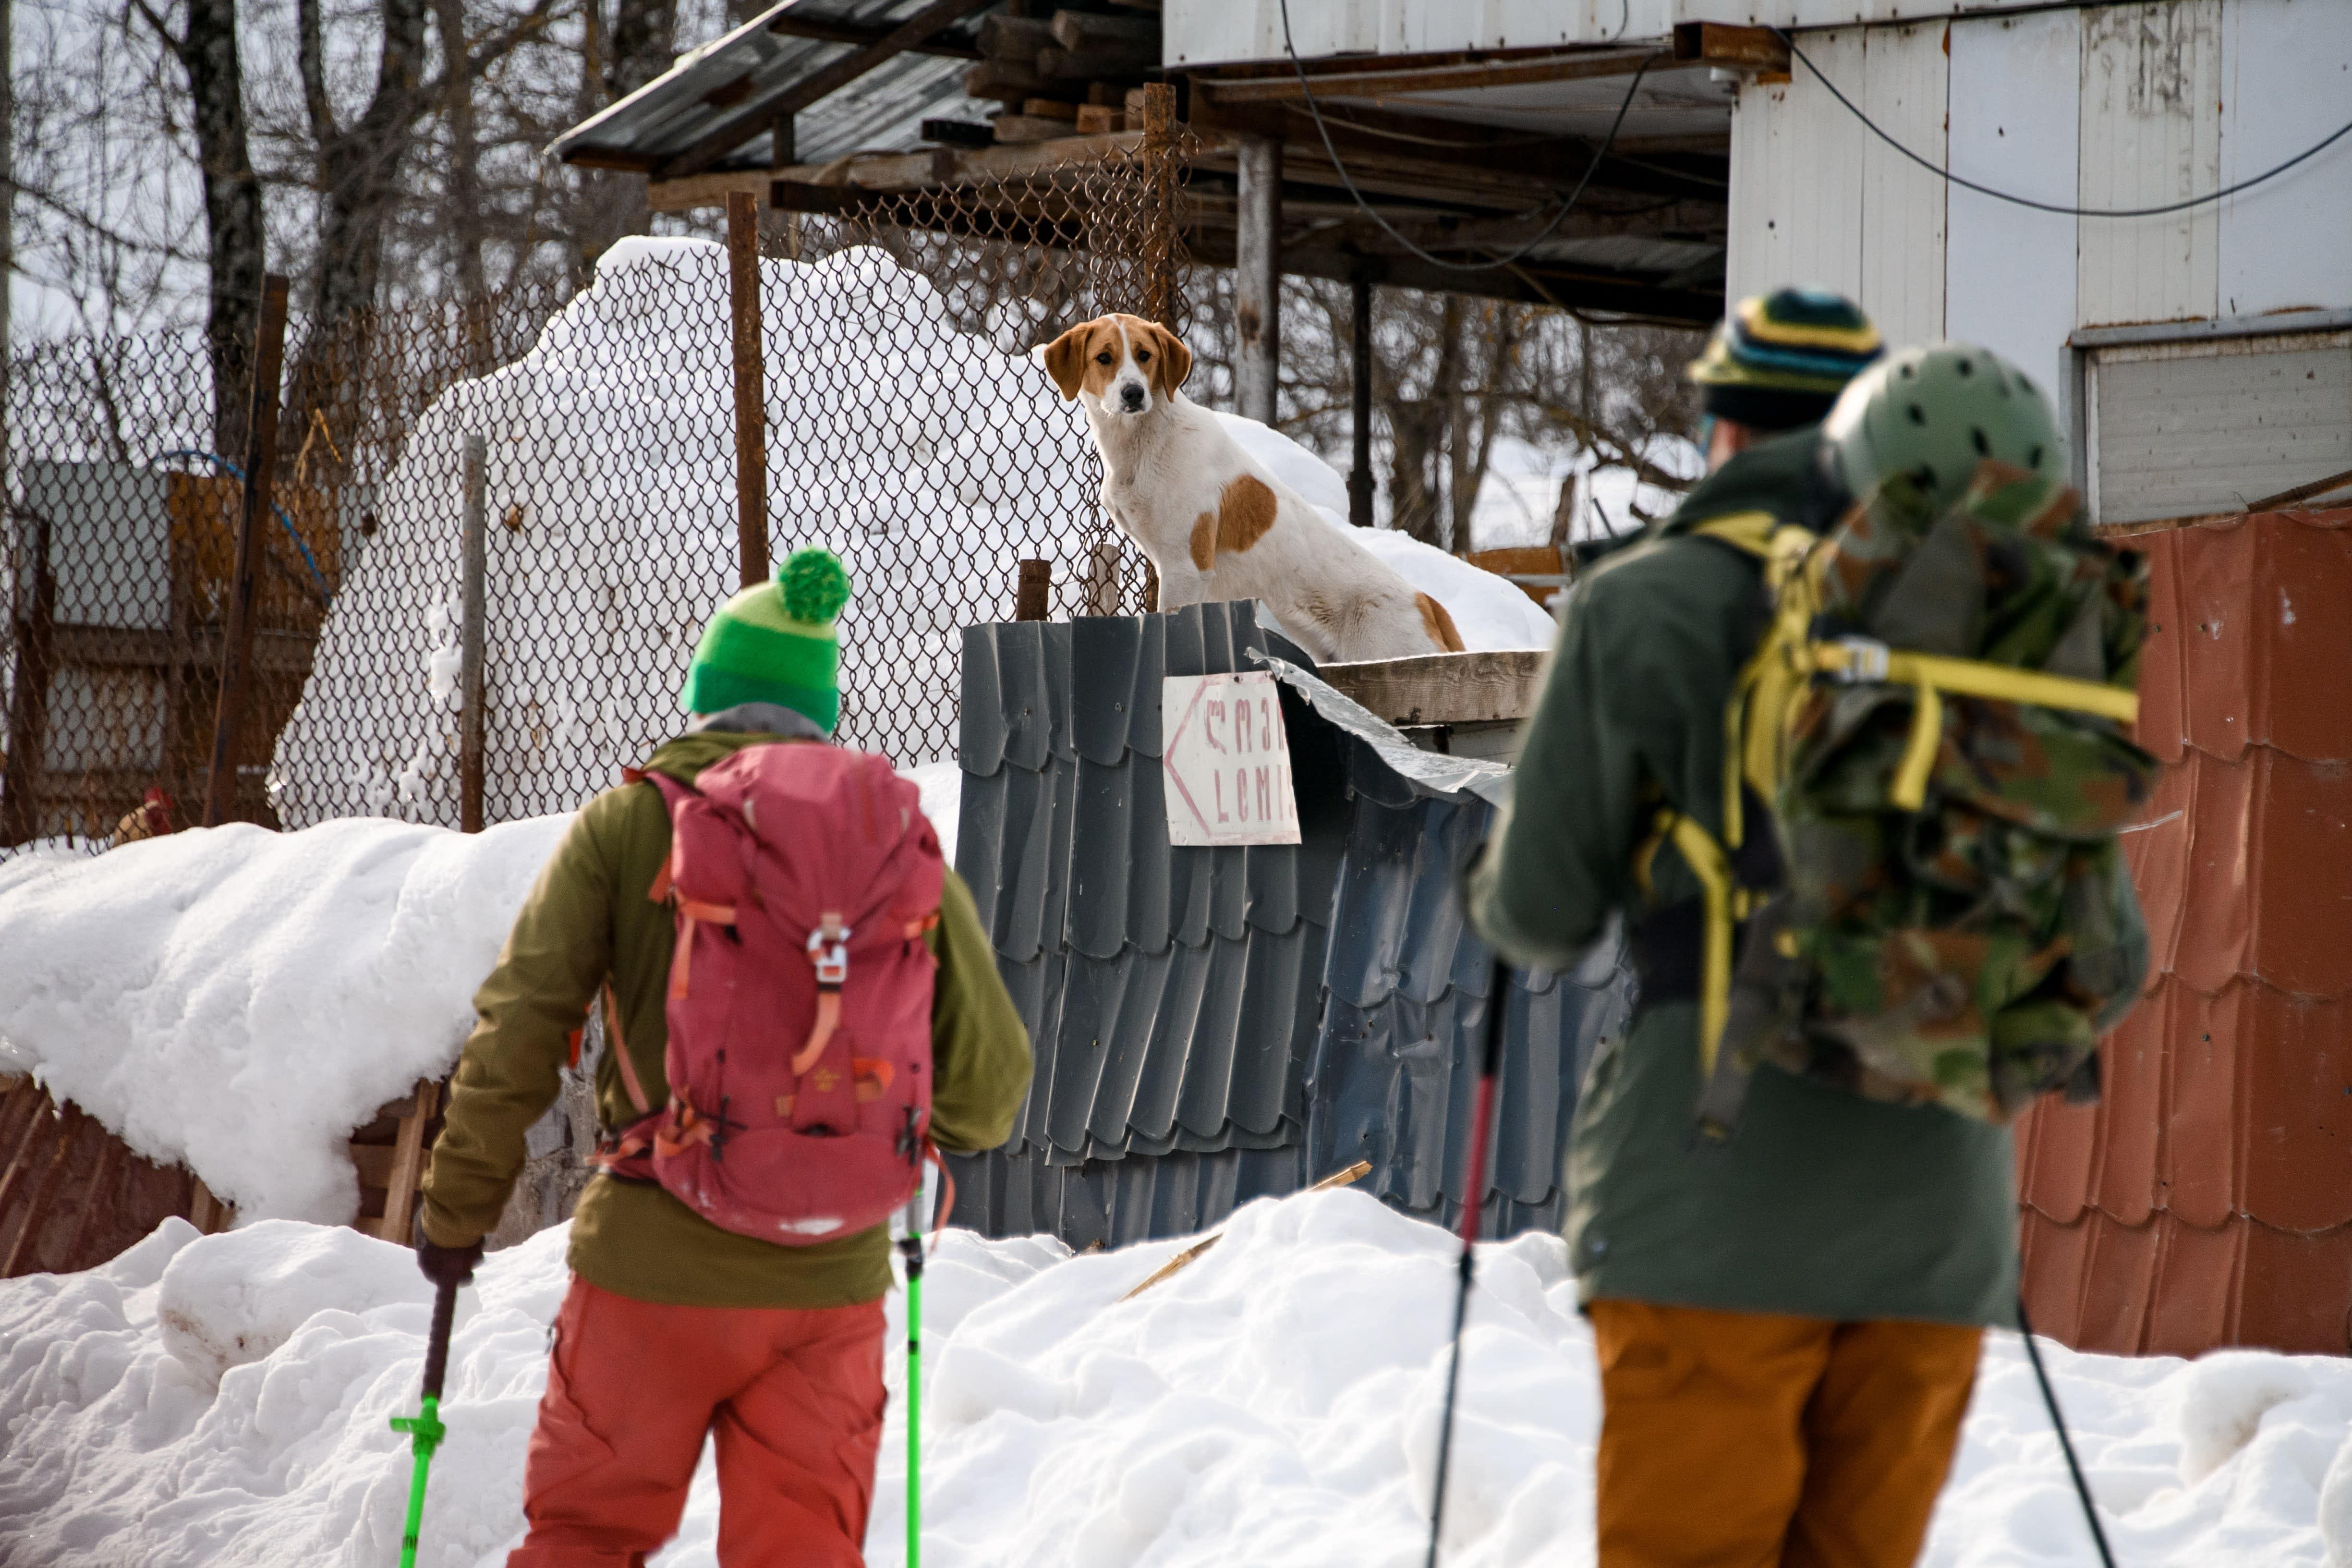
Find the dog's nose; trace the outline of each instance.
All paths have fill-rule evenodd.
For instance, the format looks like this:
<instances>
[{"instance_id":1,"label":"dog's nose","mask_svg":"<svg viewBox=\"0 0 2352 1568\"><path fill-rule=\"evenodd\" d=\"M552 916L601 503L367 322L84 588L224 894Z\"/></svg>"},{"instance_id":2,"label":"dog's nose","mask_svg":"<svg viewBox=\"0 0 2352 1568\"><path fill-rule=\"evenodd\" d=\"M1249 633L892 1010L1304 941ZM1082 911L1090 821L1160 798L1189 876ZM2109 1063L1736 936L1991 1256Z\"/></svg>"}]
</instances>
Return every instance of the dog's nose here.
<instances>
[{"instance_id":1,"label":"dog's nose","mask_svg":"<svg viewBox=\"0 0 2352 1568\"><path fill-rule=\"evenodd\" d=\"M1122 405L1128 412L1139 412L1143 406L1145 398L1144 389L1139 384L1131 383L1123 387L1121 393Z\"/></svg>"}]
</instances>

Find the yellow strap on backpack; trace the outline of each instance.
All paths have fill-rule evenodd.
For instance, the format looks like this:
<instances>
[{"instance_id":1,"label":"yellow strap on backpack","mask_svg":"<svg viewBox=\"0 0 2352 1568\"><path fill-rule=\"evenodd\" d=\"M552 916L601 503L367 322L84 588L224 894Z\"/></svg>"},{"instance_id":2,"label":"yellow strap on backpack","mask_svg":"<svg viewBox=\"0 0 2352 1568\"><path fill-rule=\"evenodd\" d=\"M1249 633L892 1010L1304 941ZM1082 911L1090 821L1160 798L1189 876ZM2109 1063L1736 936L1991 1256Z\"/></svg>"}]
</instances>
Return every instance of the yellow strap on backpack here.
<instances>
[{"instance_id":1,"label":"yellow strap on backpack","mask_svg":"<svg viewBox=\"0 0 2352 1568\"><path fill-rule=\"evenodd\" d=\"M1719 841L1688 816L1664 810L1639 858L1645 889L1647 865L1660 844L1672 841L1703 888L1706 925L1701 964L1700 1046L1702 1082L1713 1075L1727 1016L1736 928L1753 895L1738 885L1730 856L1744 841L1743 781L1770 802L1787 775L1789 727L1816 677L1910 686L1916 694L1912 727L1887 797L1896 810L1921 810L1941 742L1944 693L2090 713L2127 724L2137 719L2138 695L2109 685L1986 661L1900 650L1864 637L1817 640L1811 635L1819 602L1817 534L1759 510L1730 514L1698 525L1695 531L1762 560L1776 607L1772 623L1736 681L1725 714L1724 837Z\"/></svg>"}]
</instances>

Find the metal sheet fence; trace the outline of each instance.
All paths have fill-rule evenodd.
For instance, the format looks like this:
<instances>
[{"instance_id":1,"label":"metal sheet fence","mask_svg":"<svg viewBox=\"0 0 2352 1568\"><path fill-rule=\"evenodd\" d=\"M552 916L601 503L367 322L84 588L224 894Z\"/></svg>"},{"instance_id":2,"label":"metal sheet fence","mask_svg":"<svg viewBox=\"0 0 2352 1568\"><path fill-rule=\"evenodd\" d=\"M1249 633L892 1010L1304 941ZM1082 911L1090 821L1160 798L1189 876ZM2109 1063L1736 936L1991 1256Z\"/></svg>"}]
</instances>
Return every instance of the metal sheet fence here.
<instances>
[{"instance_id":1,"label":"metal sheet fence","mask_svg":"<svg viewBox=\"0 0 2352 1568\"><path fill-rule=\"evenodd\" d=\"M730 303L725 251L703 241L624 240L571 299L521 290L478 306L415 309L291 333L273 508L262 542L255 667L236 816L288 828L354 814L459 824L462 452L468 433L487 437L484 821L572 809L681 726L678 692L698 627L738 583ZM828 216L768 216L760 270L770 554L821 542L845 556L857 587L843 619L843 739L910 764L954 754L961 627L1011 616L1017 561L1052 561L1055 616L1141 609L1144 562L1099 512L1099 468L1081 419L1026 354L1066 325L1115 309L1185 324L1186 264L1173 219L1182 160L1165 145L1075 163L1018 182L889 196L846 191ZM0 855L41 840L98 847L197 814L204 795L241 488L242 365L196 332L55 343L12 363L7 391L0 654Z\"/></svg>"}]
</instances>

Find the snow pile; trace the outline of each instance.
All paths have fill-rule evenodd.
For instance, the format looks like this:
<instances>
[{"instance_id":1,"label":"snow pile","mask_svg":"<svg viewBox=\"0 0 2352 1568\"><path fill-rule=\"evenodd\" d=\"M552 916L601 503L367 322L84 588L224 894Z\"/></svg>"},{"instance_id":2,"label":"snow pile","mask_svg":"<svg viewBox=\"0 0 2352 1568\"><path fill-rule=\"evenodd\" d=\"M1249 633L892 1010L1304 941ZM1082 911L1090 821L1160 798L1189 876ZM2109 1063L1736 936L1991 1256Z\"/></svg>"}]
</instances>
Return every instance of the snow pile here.
<instances>
[{"instance_id":1,"label":"snow pile","mask_svg":"<svg viewBox=\"0 0 2352 1568\"><path fill-rule=\"evenodd\" d=\"M1409 536L1385 529L1357 530L1348 526L1349 501L1344 477L1319 456L1279 432L1248 418L1218 411L1219 422L1252 458L1412 584L1444 604L1469 651L1549 647L1557 628L1552 618L1517 586Z\"/></svg>"},{"instance_id":2,"label":"snow pile","mask_svg":"<svg viewBox=\"0 0 2352 1568\"><path fill-rule=\"evenodd\" d=\"M71 1100L158 1163L184 1163L242 1213L338 1222L354 1214L359 1195L346 1140L385 1102L446 1071L471 1024L470 994L493 963L516 910L569 821L551 816L499 826L478 835L368 819L345 819L286 836L242 824L138 842L18 882L0 898L0 1067L36 1071L58 1100Z\"/></svg>"},{"instance_id":3,"label":"snow pile","mask_svg":"<svg viewBox=\"0 0 2352 1568\"><path fill-rule=\"evenodd\" d=\"M241 824L152 838L97 856L26 857L0 862L0 1069L37 1074L59 1101L72 1100L152 1161L187 1165L243 1215L341 1222L355 1213L359 1194L346 1141L383 1104L449 1070L473 1022L471 995L493 965L517 910L571 820L552 816L497 826L481 834L353 817L285 835ZM952 860L960 776L951 763L917 771L924 804Z\"/></svg>"},{"instance_id":4,"label":"snow pile","mask_svg":"<svg viewBox=\"0 0 2352 1568\"><path fill-rule=\"evenodd\" d=\"M1218 1249L1134 1302L1120 1301L1177 1244L1072 1258L1050 1240L986 1243L950 1232L927 1276L926 1559L944 1568L1223 1565L1402 1568L1420 1563L1450 1320L1452 1242L1444 1234L1344 1191L1244 1207ZM414 1406L425 1311L397 1250L357 1237L322 1247L303 1226L271 1226L269 1247L173 1223L104 1269L0 1284L0 1420L11 1458L0 1473L0 1558L66 1568L373 1564L393 1560L409 1464L386 1419ZM2075 1355L2046 1347L2121 1563L2230 1568L2351 1563L2352 1366L2335 1360L2230 1353L2193 1364ZM1444 1560L1455 1568L1590 1563L1597 1376L1559 1242L1530 1236L1484 1248L1465 1363ZM422 1561L432 1568L494 1568L520 1531L520 1468L563 1277L560 1229L490 1259L455 1339L446 1414L453 1434L434 1468ZM1990 1341L1961 1453L1923 1561L1932 1568L2089 1561L2084 1530L2017 1340ZM158 1327L163 1310L239 1321L226 1284L236 1267L301 1280L309 1315L270 1350L208 1379ZM881 1568L902 1563L903 1426L893 1398L866 1551ZM698 1476L682 1533L656 1568L712 1565L717 1500L708 1466Z\"/></svg>"}]
</instances>

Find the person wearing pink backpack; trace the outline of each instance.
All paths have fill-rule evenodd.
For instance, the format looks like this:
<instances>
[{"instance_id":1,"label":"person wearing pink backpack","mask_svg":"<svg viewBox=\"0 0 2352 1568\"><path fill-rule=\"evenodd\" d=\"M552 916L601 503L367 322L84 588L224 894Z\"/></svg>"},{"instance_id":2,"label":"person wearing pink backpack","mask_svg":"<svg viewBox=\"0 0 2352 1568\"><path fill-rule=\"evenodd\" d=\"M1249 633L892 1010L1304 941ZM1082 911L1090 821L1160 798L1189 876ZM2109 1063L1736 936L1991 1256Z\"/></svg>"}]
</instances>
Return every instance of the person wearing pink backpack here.
<instances>
[{"instance_id":1,"label":"person wearing pink backpack","mask_svg":"<svg viewBox=\"0 0 2352 1568\"><path fill-rule=\"evenodd\" d=\"M689 728L582 810L520 911L496 968L483 984L425 1184L417 1237L420 1267L436 1282L469 1279L525 1160L525 1131L552 1103L590 1008L601 1009L607 1042L596 1073L604 1167L580 1198L570 1239L571 1286L553 1325L551 1365L525 1469L527 1534L507 1568L635 1568L675 1532L706 1436L714 1436L721 1499L718 1552L723 1568L830 1568L860 1563L884 1410L882 1300L891 1284L886 1216L910 1196L936 1152L984 1151L1005 1141L1030 1082L1031 1051L969 891L943 863L914 789L884 761L828 743L838 715L836 617L849 593L846 574L829 552L802 549L767 583L735 595L703 630L685 684Z\"/></svg>"}]
</instances>

